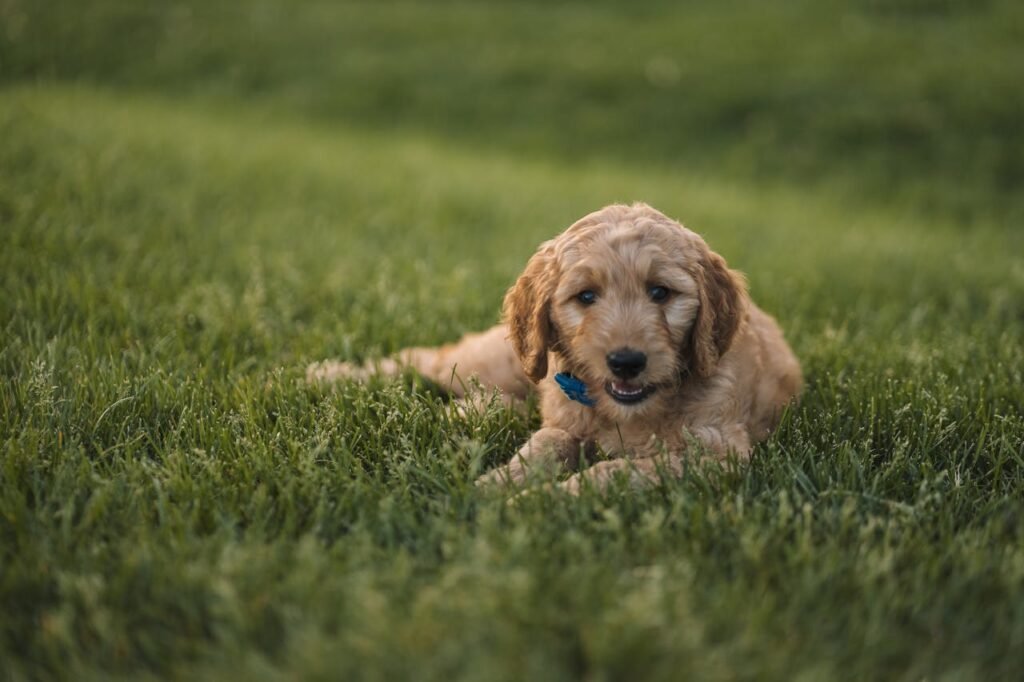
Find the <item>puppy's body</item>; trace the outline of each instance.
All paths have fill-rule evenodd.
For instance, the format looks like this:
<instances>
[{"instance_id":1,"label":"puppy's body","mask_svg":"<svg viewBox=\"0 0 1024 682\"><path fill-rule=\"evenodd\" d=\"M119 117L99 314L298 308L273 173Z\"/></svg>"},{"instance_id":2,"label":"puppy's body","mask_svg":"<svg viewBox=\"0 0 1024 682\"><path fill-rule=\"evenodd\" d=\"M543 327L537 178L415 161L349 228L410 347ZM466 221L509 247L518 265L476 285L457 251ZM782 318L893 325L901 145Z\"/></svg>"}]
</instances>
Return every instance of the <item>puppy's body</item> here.
<instances>
[{"instance_id":1,"label":"puppy's body","mask_svg":"<svg viewBox=\"0 0 1024 682\"><path fill-rule=\"evenodd\" d=\"M578 469L588 453L599 449L612 458L589 467L561 484L576 492L585 477L598 487L622 470L640 485L664 473L679 473L682 457L696 440L713 454L748 456L754 443L766 438L779 421L783 408L798 395L802 382L799 365L774 320L750 301L743 280L695 234L647 205L611 206L584 217L556 238L542 245L506 296L503 324L440 348L410 348L368 369L341 363L324 363L310 367L310 379L357 378L373 371L392 375L408 365L462 397L467 380L473 377L511 399L525 397L532 382L540 393L542 426L509 463L483 476L481 482L522 482L531 466L546 464ZM553 380L556 373L569 374L585 384L589 405L570 399Z\"/></svg>"}]
</instances>

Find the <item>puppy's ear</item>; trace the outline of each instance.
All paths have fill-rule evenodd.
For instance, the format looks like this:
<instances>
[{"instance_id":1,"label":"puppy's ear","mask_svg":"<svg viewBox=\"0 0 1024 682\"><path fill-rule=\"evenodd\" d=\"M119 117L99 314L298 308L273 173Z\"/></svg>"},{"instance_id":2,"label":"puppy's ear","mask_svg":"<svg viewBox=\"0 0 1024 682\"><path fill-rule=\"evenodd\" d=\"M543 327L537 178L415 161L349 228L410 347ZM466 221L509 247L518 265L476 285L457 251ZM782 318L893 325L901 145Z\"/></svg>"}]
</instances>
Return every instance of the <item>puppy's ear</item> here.
<instances>
[{"instance_id":1,"label":"puppy's ear","mask_svg":"<svg viewBox=\"0 0 1024 682\"><path fill-rule=\"evenodd\" d=\"M508 291L504 300L503 317L510 330L510 339L528 377L537 383L546 376L548 367L548 351L555 341L554 329L550 317L551 304L559 276L559 270L553 246L546 242L529 261L523 273L512 288Z\"/></svg>"},{"instance_id":2,"label":"puppy's ear","mask_svg":"<svg viewBox=\"0 0 1024 682\"><path fill-rule=\"evenodd\" d=\"M705 248L703 256L693 271L698 285L699 308L688 346L685 352L688 369L697 376L707 377L712 374L721 357L730 347L745 313L746 301L746 283L741 273L730 270L722 257Z\"/></svg>"}]
</instances>

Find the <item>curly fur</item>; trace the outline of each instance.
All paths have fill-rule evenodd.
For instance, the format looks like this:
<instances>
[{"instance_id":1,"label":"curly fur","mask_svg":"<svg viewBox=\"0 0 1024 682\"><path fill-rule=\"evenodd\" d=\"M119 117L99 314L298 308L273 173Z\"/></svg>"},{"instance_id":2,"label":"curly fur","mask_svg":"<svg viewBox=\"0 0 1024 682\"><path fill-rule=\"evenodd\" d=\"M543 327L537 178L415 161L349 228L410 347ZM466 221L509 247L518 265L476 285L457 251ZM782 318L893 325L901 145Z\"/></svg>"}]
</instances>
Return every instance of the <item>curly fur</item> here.
<instances>
[{"instance_id":1,"label":"curly fur","mask_svg":"<svg viewBox=\"0 0 1024 682\"><path fill-rule=\"evenodd\" d=\"M395 373L408 365L463 397L467 379L474 376L485 386L498 387L509 400L524 397L532 383L540 395L542 426L508 463L483 476L478 483L522 483L532 467L584 468L560 485L574 493L587 481L601 487L621 472L638 486L681 471L683 458L697 442L710 455L748 457L753 446L775 429L784 407L798 396L802 383L799 364L774 320L749 299L744 278L728 266L699 236L645 204L608 206L579 220L558 237L542 244L504 299L504 323L441 348L411 348L368 368L329 362L310 367L311 381L365 376L368 372ZM552 380L556 372L569 372L584 382L595 404L589 407L568 399ZM609 354L624 349L644 354L647 363L635 377L618 377L609 362ZM584 467L598 449L611 458ZM587 304L577 296L584 291L594 292L595 302ZM652 296L653 287L662 287L669 293L664 299ZM624 392L642 394L642 400L623 399Z\"/></svg>"}]
</instances>

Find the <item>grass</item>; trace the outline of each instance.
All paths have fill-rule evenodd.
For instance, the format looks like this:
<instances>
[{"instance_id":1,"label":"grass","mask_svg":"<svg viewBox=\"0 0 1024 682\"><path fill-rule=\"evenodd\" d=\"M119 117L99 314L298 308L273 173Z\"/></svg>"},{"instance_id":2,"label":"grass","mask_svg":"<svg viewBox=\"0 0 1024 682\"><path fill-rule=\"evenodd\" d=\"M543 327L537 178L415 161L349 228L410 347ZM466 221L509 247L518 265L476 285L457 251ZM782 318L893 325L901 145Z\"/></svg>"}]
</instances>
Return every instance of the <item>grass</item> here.
<instances>
[{"instance_id":1,"label":"grass","mask_svg":"<svg viewBox=\"0 0 1024 682\"><path fill-rule=\"evenodd\" d=\"M125 3L121 0L94 0L86 10L66 0L7 0L0 8L0 79L14 81L57 78L229 102L377 131L405 130L445 136L477 151L498 148L571 163L597 158L633 165L672 165L757 180L784 174L803 184L828 179L858 201L868 194L913 202L920 209L936 208L960 217L1022 215L1018 189L1024 180L1024 136L1019 121L1022 109L1024 7L1013 0L853 0L788 0L767 6L755 0L677 3L654 1L468 2L461 1L305 2L300 11L281 1Z\"/></svg>"},{"instance_id":2,"label":"grass","mask_svg":"<svg viewBox=\"0 0 1024 682\"><path fill-rule=\"evenodd\" d=\"M1019 223L1020 132L1007 122L1020 96L1004 87L1021 61L1009 2L968 9L942 2L860 3L839 28L828 12L792 2L757 20L743 2L629 10L616 5L313 4L292 16L270 2L253 3L243 18L227 4L140 10L102 1L71 19L59 2L0 5L0 245L0 679L36 678L821 679L1015 679L1024 661L1024 239ZM316 389L301 382L306 362L327 357L361 359L413 343L439 343L493 322L503 292L537 244L589 210L614 200L644 200L683 220L748 275L756 300L779 318L805 367L806 399L744 469L699 469L642 495L619 488L573 500L541 492L514 509L471 486L478 471L509 455L537 422L499 406L461 416L430 390L401 382ZM634 43L702 57L676 78L719 94L699 103L672 87L621 95L651 54L609 53L599 40L620 27ZM886 103L892 91L937 93L938 138L863 137L846 155L838 131L890 130L903 114ZM759 138L728 115L733 103L760 94L750 110L783 133ZM858 73L861 111L847 121L832 98ZM800 76L808 109L770 101ZM180 41L161 39L169 17L193 23ZM727 29L744 38L730 51L706 37ZM648 125L669 110L679 115L678 129ZM683 141L702 120L708 132L693 149ZM669 62L657 62L652 81L672 81ZM893 68L911 34L921 47ZM559 68L570 55L587 66ZM954 38L960 53L940 56Z\"/></svg>"}]
</instances>

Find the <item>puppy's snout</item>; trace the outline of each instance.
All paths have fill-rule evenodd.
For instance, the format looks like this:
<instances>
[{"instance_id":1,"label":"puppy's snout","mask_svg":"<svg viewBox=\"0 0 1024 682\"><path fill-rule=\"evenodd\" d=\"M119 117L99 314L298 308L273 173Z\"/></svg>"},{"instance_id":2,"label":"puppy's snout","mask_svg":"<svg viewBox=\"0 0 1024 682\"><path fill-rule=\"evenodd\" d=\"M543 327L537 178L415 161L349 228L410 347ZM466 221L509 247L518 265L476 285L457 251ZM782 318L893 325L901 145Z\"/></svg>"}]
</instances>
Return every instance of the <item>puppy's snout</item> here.
<instances>
[{"instance_id":1,"label":"puppy's snout","mask_svg":"<svg viewBox=\"0 0 1024 682\"><path fill-rule=\"evenodd\" d=\"M642 352L627 348L623 348L609 353L606 357L607 365L616 376L622 379L630 379L635 377L646 368L647 356Z\"/></svg>"}]
</instances>

